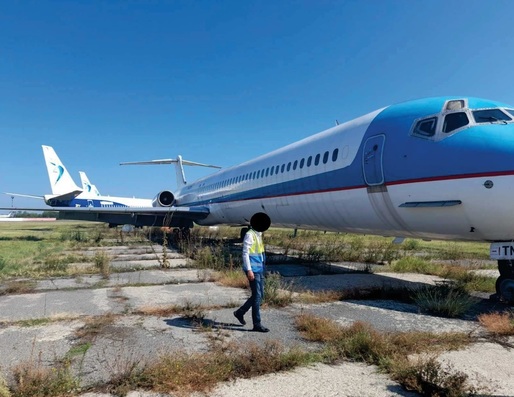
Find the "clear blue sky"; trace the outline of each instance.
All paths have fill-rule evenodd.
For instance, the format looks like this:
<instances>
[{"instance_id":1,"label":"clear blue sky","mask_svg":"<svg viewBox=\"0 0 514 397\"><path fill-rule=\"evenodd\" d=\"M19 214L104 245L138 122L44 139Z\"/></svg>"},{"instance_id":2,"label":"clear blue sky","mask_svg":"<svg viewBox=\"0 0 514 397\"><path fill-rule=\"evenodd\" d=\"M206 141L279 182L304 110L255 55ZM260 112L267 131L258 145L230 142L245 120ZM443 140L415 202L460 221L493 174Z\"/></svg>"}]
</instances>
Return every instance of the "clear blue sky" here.
<instances>
[{"instance_id":1,"label":"clear blue sky","mask_svg":"<svg viewBox=\"0 0 514 397\"><path fill-rule=\"evenodd\" d=\"M228 167L335 125L333 120L345 121L387 105L421 97L445 95L471 95L514 104L513 68L514 64L514 1L391 0L373 1L226 1L222 0L146 1L17 1L0 3L0 115L1 157L0 192L8 191L33 194L51 193L40 145L53 146L77 183L82 169L103 194L152 198L159 190L176 188L175 175L172 166L120 167L118 162L177 157ZM187 167L189 181L212 171ZM38 205L37 200L15 198L15 206ZM11 198L1 194L0 206L11 206Z\"/></svg>"}]
</instances>

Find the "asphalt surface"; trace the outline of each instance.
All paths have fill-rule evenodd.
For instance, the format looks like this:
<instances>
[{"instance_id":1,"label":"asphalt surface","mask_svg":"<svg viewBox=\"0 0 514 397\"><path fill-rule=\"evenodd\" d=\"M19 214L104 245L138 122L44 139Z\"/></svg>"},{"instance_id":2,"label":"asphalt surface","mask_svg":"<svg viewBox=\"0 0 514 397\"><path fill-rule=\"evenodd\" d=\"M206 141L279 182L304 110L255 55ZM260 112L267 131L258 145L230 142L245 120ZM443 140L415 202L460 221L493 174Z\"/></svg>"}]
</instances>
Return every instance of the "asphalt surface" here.
<instances>
[{"instance_id":1,"label":"asphalt surface","mask_svg":"<svg viewBox=\"0 0 514 397\"><path fill-rule=\"evenodd\" d=\"M463 319L448 319L420 314L414 305L386 300L354 300L315 304L293 304L282 309L264 308L262 312L264 324L272 330L266 334L251 332L251 324L242 327L232 315L233 310L247 298L247 292L241 289L225 287L209 281L209 272L184 268L190 261L176 253L171 254L173 269L159 270L155 253L148 252L148 248L117 247L103 249L116 259L110 264L121 272L112 274L107 280L98 275L38 281L33 292L0 296L0 372L7 381L12 380L12 368L31 362L50 367L85 342L79 331L93 319L103 318L107 319L100 332L88 336L88 349L73 366L83 388L100 384L125 371L131 363L150 361L162 354L177 351L206 351L213 332L223 333L223 338L260 343L269 340L278 341L288 347L308 345L300 336L294 325L295 315L307 312L332 319L346 326L358 320L368 322L378 330L389 331L421 330L435 332L459 331L477 333L483 332L473 313ZM221 384L210 396L270 395L293 396L413 396L373 367L357 363L343 363L336 366L317 365L288 372ZM513 338L503 340L502 344L486 341L471 346L465 350L443 354L440 359L447 365L467 374L480 392L496 396L514 396L514 352L509 346L514 342ZM331 266L339 269L335 274L325 275L308 267L277 264L270 269L280 273L297 288L313 290L346 289L398 286L414 287L436 282L432 276L379 273L371 274L351 273L345 264ZM178 315L147 314L154 310L171 305L194 308L200 305L204 324L210 326L211 332L198 332L198 325ZM496 310L494 304L482 299L475 310L482 311ZM133 391L132 396L151 396L156 394ZM102 396L101 392L83 395Z\"/></svg>"}]
</instances>

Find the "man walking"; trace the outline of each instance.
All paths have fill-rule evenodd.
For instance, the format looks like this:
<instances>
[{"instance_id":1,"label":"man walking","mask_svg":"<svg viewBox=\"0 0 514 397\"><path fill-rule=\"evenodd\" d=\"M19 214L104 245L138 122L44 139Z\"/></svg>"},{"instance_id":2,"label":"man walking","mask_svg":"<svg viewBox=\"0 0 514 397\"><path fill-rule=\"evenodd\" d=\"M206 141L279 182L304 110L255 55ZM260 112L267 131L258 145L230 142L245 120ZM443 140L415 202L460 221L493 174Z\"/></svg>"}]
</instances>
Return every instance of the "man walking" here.
<instances>
[{"instance_id":1,"label":"man walking","mask_svg":"<svg viewBox=\"0 0 514 397\"><path fill-rule=\"evenodd\" d=\"M251 290L251 296L239 309L234 312L234 315L242 325L246 324L244 316L251 307L252 311L253 331L262 332L269 332L269 329L265 327L261 324L260 305L264 295L265 252L261 234L268 229L271 223L269 216L261 212L253 215L250 221L250 228L245 235L243 243L242 257L243 259L243 270L248 278Z\"/></svg>"}]
</instances>

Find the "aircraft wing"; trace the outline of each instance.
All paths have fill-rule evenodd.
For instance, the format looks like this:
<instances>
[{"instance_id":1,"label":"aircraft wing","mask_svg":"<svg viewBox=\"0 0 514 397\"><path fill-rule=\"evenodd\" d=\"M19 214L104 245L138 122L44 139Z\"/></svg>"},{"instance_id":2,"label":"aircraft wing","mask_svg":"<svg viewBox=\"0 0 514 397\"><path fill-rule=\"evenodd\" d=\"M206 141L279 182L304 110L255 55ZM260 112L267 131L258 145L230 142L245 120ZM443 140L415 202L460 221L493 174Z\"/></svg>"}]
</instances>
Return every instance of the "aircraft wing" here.
<instances>
[{"instance_id":1,"label":"aircraft wing","mask_svg":"<svg viewBox=\"0 0 514 397\"><path fill-rule=\"evenodd\" d=\"M206 218L209 214L209 208L200 206L194 207L123 207L58 207L36 208L15 208L11 207L3 209L14 211L54 211L59 212L59 219L78 220L102 222L108 223L112 225L117 225L130 224L136 226L157 226L180 227L191 227L194 221Z\"/></svg>"}]
</instances>

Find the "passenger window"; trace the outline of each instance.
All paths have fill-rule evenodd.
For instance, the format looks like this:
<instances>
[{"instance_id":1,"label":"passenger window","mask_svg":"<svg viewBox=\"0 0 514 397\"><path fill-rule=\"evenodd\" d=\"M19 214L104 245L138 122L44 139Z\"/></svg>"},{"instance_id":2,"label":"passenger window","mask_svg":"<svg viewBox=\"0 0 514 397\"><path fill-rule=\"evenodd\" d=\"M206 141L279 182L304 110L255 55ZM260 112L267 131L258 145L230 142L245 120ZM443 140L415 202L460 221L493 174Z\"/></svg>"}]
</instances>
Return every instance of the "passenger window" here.
<instances>
[{"instance_id":1,"label":"passenger window","mask_svg":"<svg viewBox=\"0 0 514 397\"><path fill-rule=\"evenodd\" d=\"M293 170L296 170L298 163L298 162L296 159L293 164Z\"/></svg>"},{"instance_id":2,"label":"passenger window","mask_svg":"<svg viewBox=\"0 0 514 397\"><path fill-rule=\"evenodd\" d=\"M488 109L484 110L477 110L472 112L475 119L476 123L487 123L507 121L511 121L511 118L499 109Z\"/></svg>"},{"instance_id":3,"label":"passenger window","mask_svg":"<svg viewBox=\"0 0 514 397\"><path fill-rule=\"evenodd\" d=\"M300 168L301 170L304 166L305 160L303 157L300 161L300 166L299 164Z\"/></svg>"},{"instance_id":4,"label":"passenger window","mask_svg":"<svg viewBox=\"0 0 514 397\"><path fill-rule=\"evenodd\" d=\"M338 151L339 151L337 147L336 150L335 148L332 154L332 161L335 162L337 160L338 156Z\"/></svg>"},{"instance_id":5,"label":"passenger window","mask_svg":"<svg viewBox=\"0 0 514 397\"><path fill-rule=\"evenodd\" d=\"M312 163L312 156L309 156L307 162L307 167L310 167Z\"/></svg>"},{"instance_id":6,"label":"passenger window","mask_svg":"<svg viewBox=\"0 0 514 397\"><path fill-rule=\"evenodd\" d=\"M317 154L315 158L315 160L314 165L317 166L319 165L320 158L320 154Z\"/></svg>"},{"instance_id":7,"label":"passenger window","mask_svg":"<svg viewBox=\"0 0 514 397\"><path fill-rule=\"evenodd\" d=\"M289 172L291 168L291 163L290 161L287 165L287 171Z\"/></svg>"},{"instance_id":8,"label":"passenger window","mask_svg":"<svg viewBox=\"0 0 514 397\"><path fill-rule=\"evenodd\" d=\"M445 116L443 127L443 132L448 133L465 126L469 124L469 120L467 114L464 112L458 112L456 113L451 113Z\"/></svg>"},{"instance_id":9,"label":"passenger window","mask_svg":"<svg viewBox=\"0 0 514 397\"><path fill-rule=\"evenodd\" d=\"M266 170L265 176L267 177L269 174L270 169L268 167Z\"/></svg>"},{"instance_id":10,"label":"passenger window","mask_svg":"<svg viewBox=\"0 0 514 397\"><path fill-rule=\"evenodd\" d=\"M285 164L282 164L281 169L281 173L284 173L285 168Z\"/></svg>"},{"instance_id":11,"label":"passenger window","mask_svg":"<svg viewBox=\"0 0 514 397\"><path fill-rule=\"evenodd\" d=\"M270 175L271 177L274 173L275 167L271 167L270 171Z\"/></svg>"},{"instance_id":12,"label":"passenger window","mask_svg":"<svg viewBox=\"0 0 514 397\"><path fill-rule=\"evenodd\" d=\"M432 118L425 119L418 121L414 129L413 134L424 137L430 137L435 135L437 123L437 117L430 117Z\"/></svg>"},{"instance_id":13,"label":"passenger window","mask_svg":"<svg viewBox=\"0 0 514 397\"><path fill-rule=\"evenodd\" d=\"M328 161L329 155L329 151L327 151L324 153L323 160L323 164L326 164Z\"/></svg>"}]
</instances>

